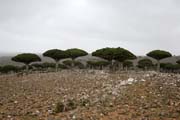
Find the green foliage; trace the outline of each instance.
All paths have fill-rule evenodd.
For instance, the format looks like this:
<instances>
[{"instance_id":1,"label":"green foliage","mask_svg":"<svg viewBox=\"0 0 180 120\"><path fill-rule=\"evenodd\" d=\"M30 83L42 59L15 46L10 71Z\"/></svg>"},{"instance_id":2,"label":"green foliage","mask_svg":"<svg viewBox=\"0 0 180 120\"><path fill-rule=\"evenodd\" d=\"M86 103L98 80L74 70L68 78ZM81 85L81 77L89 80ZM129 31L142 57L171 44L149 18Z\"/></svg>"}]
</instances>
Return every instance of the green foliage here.
<instances>
[{"instance_id":1,"label":"green foliage","mask_svg":"<svg viewBox=\"0 0 180 120\"><path fill-rule=\"evenodd\" d=\"M24 65L19 68L21 71L27 70L26 69L26 65ZM28 64L28 69L31 70L33 69L33 66L29 65Z\"/></svg>"},{"instance_id":2,"label":"green foliage","mask_svg":"<svg viewBox=\"0 0 180 120\"><path fill-rule=\"evenodd\" d=\"M73 62L72 60L66 60L62 62L64 63L63 64L67 66L72 66Z\"/></svg>"},{"instance_id":3,"label":"green foliage","mask_svg":"<svg viewBox=\"0 0 180 120\"><path fill-rule=\"evenodd\" d=\"M102 68L107 66L111 63L110 62L106 61L87 61L87 66L91 68L95 68L102 69Z\"/></svg>"},{"instance_id":4,"label":"green foliage","mask_svg":"<svg viewBox=\"0 0 180 120\"><path fill-rule=\"evenodd\" d=\"M56 64L55 66L55 63L51 63L45 62L46 63L42 63L43 68L55 68Z\"/></svg>"},{"instance_id":5,"label":"green foliage","mask_svg":"<svg viewBox=\"0 0 180 120\"><path fill-rule=\"evenodd\" d=\"M76 109L77 108L77 104L76 104L75 100L71 99L73 100L68 99L66 104L61 102L58 102L56 105L56 107L54 111L56 113L65 112Z\"/></svg>"},{"instance_id":6,"label":"green foliage","mask_svg":"<svg viewBox=\"0 0 180 120\"><path fill-rule=\"evenodd\" d=\"M63 69L67 69L67 66L66 66L62 64L58 64L58 68Z\"/></svg>"},{"instance_id":7,"label":"green foliage","mask_svg":"<svg viewBox=\"0 0 180 120\"><path fill-rule=\"evenodd\" d=\"M1 66L0 72L3 73L16 72L20 71L19 70L19 67L11 65L6 65L2 67Z\"/></svg>"},{"instance_id":8,"label":"green foliage","mask_svg":"<svg viewBox=\"0 0 180 120\"><path fill-rule=\"evenodd\" d=\"M172 71L176 70L180 70L180 64L176 64L168 63L161 63L160 65L163 70Z\"/></svg>"},{"instance_id":9,"label":"green foliage","mask_svg":"<svg viewBox=\"0 0 180 120\"><path fill-rule=\"evenodd\" d=\"M125 60L129 60L136 59L136 56L134 54L127 50L123 48L118 47L117 49L116 47L116 51L114 55L114 59L120 62L124 62Z\"/></svg>"},{"instance_id":10,"label":"green foliage","mask_svg":"<svg viewBox=\"0 0 180 120\"><path fill-rule=\"evenodd\" d=\"M77 104L76 104L75 100L71 99L73 100L69 99L68 100L66 105L67 107L67 111L76 109L77 108Z\"/></svg>"},{"instance_id":11,"label":"green foliage","mask_svg":"<svg viewBox=\"0 0 180 120\"><path fill-rule=\"evenodd\" d=\"M67 60L63 61L63 63L65 66L72 67L74 63L74 67L75 66L81 69L85 68L85 67L81 62L77 61L70 60Z\"/></svg>"},{"instance_id":12,"label":"green foliage","mask_svg":"<svg viewBox=\"0 0 180 120\"><path fill-rule=\"evenodd\" d=\"M35 63L30 66L40 69L41 69L44 68L42 69L51 68L55 68L56 64L55 66L55 63L50 63L47 62L43 63ZM58 68L64 69L68 68L66 66L62 64L58 64Z\"/></svg>"},{"instance_id":13,"label":"green foliage","mask_svg":"<svg viewBox=\"0 0 180 120\"><path fill-rule=\"evenodd\" d=\"M146 69L144 68L148 67L146 68L153 67L153 62L149 59L141 59L143 60L139 60L138 63L138 67L141 68Z\"/></svg>"},{"instance_id":14,"label":"green foliage","mask_svg":"<svg viewBox=\"0 0 180 120\"><path fill-rule=\"evenodd\" d=\"M85 68L84 64L78 61L75 61L74 64L76 66L80 69L84 69Z\"/></svg>"},{"instance_id":15,"label":"green foliage","mask_svg":"<svg viewBox=\"0 0 180 120\"><path fill-rule=\"evenodd\" d=\"M104 48L97 50L91 54L94 56L95 56L103 58L107 60L116 60L120 62L124 62L126 60L134 59L137 57L129 51L123 48L117 47L119 48Z\"/></svg>"},{"instance_id":16,"label":"green foliage","mask_svg":"<svg viewBox=\"0 0 180 120\"><path fill-rule=\"evenodd\" d=\"M160 50L154 50L150 52L146 55L153 58L157 60L159 60L173 56L171 55L172 54L166 51Z\"/></svg>"},{"instance_id":17,"label":"green foliage","mask_svg":"<svg viewBox=\"0 0 180 120\"><path fill-rule=\"evenodd\" d=\"M58 102L56 105L55 111L53 112L58 113L63 112L65 110L65 106L62 102Z\"/></svg>"},{"instance_id":18,"label":"green foliage","mask_svg":"<svg viewBox=\"0 0 180 120\"><path fill-rule=\"evenodd\" d=\"M38 68L43 68L43 64L41 63L35 63L30 65L33 67Z\"/></svg>"},{"instance_id":19,"label":"green foliage","mask_svg":"<svg viewBox=\"0 0 180 120\"><path fill-rule=\"evenodd\" d=\"M30 53L23 53L25 54L20 54L12 58L13 61L17 62L21 62L25 64L29 64L33 62L41 61L41 59L38 55Z\"/></svg>"},{"instance_id":20,"label":"green foliage","mask_svg":"<svg viewBox=\"0 0 180 120\"><path fill-rule=\"evenodd\" d=\"M99 49L92 53L92 56L95 56L106 59L107 60L111 60L109 61L113 60L114 56L114 54L115 48L101 48L103 49Z\"/></svg>"},{"instance_id":21,"label":"green foliage","mask_svg":"<svg viewBox=\"0 0 180 120\"><path fill-rule=\"evenodd\" d=\"M70 49L66 50L66 52L69 57L70 58L75 59L75 58L88 55L89 54L85 51L77 48L72 48L74 49Z\"/></svg>"},{"instance_id":22,"label":"green foliage","mask_svg":"<svg viewBox=\"0 0 180 120\"><path fill-rule=\"evenodd\" d=\"M43 56L49 57L55 60L56 62L60 60L68 57L68 56L65 51L57 49L53 49L49 50L43 53Z\"/></svg>"},{"instance_id":23,"label":"green foliage","mask_svg":"<svg viewBox=\"0 0 180 120\"><path fill-rule=\"evenodd\" d=\"M179 60L175 62L178 64L180 64L180 60Z\"/></svg>"},{"instance_id":24,"label":"green foliage","mask_svg":"<svg viewBox=\"0 0 180 120\"><path fill-rule=\"evenodd\" d=\"M109 65L111 63L107 61L87 61L88 66L93 67L105 67Z\"/></svg>"},{"instance_id":25,"label":"green foliage","mask_svg":"<svg viewBox=\"0 0 180 120\"><path fill-rule=\"evenodd\" d=\"M128 68L133 67L133 62L131 61L124 61L123 63L123 67L127 67Z\"/></svg>"}]
</instances>

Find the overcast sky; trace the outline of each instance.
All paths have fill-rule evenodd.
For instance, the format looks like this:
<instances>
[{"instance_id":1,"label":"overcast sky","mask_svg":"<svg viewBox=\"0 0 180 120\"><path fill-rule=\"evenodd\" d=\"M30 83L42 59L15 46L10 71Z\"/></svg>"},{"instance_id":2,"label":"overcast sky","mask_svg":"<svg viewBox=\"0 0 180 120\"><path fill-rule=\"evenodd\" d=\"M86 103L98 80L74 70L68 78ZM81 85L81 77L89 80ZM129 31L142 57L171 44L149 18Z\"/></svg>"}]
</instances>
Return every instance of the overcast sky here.
<instances>
[{"instance_id":1,"label":"overcast sky","mask_svg":"<svg viewBox=\"0 0 180 120\"><path fill-rule=\"evenodd\" d=\"M64 49L73 48L81 48L89 52L91 52L99 48L108 47L122 47L127 49L138 55L144 55L148 52L154 49L160 49L167 50L176 55L180 55L180 0L0 0L0 52L35 52L41 53L52 48Z\"/></svg>"}]
</instances>

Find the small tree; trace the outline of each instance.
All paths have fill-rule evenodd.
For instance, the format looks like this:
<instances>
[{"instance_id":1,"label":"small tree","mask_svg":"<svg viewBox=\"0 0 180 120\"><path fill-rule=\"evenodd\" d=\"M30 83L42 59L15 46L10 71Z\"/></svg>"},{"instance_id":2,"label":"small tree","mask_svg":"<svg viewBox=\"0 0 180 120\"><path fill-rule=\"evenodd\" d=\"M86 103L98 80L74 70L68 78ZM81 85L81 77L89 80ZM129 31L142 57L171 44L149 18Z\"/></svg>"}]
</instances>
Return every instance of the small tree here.
<instances>
[{"instance_id":1,"label":"small tree","mask_svg":"<svg viewBox=\"0 0 180 120\"><path fill-rule=\"evenodd\" d=\"M65 51L57 49L53 49L49 50L43 53L43 56L49 57L55 60L56 64L56 73L58 70L58 64L59 60L63 59L68 57L68 56Z\"/></svg>"},{"instance_id":2,"label":"small tree","mask_svg":"<svg viewBox=\"0 0 180 120\"><path fill-rule=\"evenodd\" d=\"M160 69L160 60L164 59L165 58L171 57L172 56L171 53L167 52L168 51L158 50L154 50L150 52L146 55L153 58L157 60L157 70L159 73Z\"/></svg>"},{"instance_id":3,"label":"small tree","mask_svg":"<svg viewBox=\"0 0 180 120\"><path fill-rule=\"evenodd\" d=\"M85 56L89 54L85 51L81 49L75 48L71 48L73 49L68 49L66 50L66 54L67 54L69 58L71 58L73 62L72 63L72 67L74 67L74 63L76 62L74 62L77 57Z\"/></svg>"},{"instance_id":4,"label":"small tree","mask_svg":"<svg viewBox=\"0 0 180 120\"><path fill-rule=\"evenodd\" d=\"M148 70L146 69L153 66L153 62L149 59L143 59L138 61L138 66L139 68L143 68L144 70Z\"/></svg>"},{"instance_id":5,"label":"small tree","mask_svg":"<svg viewBox=\"0 0 180 120\"><path fill-rule=\"evenodd\" d=\"M175 62L180 65L180 60L179 60L177 61Z\"/></svg>"},{"instance_id":6,"label":"small tree","mask_svg":"<svg viewBox=\"0 0 180 120\"><path fill-rule=\"evenodd\" d=\"M96 68L97 67L102 70L104 66L105 67L108 66L110 63L107 61L87 61L87 63L88 67L92 68Z\"/></svg>"},{"instance_id":7,"label":"small tree","mask_svg":"<svg viewBox=\"0 0 180 120\"><path fill-rule=\"evenodd\" d=\"M11 65L7 65L3 66L0 70L1 73L5 73L14 72L18 72L19 68L19 67Z\"/></svg>"},{"instance_id":8,"label":"small tree","mask_svg":"<svg viewBox=\"0 0 180 120\"><path fill-rule=\"evenodd\" d=\"M67 67L68 67L68 68L72 66L72 64L75 64L73 65L81 69L85 68L84 64L83 64L79 61L65 60L64 62L63 60L63 64Z\"/></svg>"},{"instance_id":9,"label":"small tree","mask_svg":"<svg viewBox=\"0 0 180 120\"><path fill-rule=\"evenodd\" d=\"M129 68L133 67L133 62L131 61L125 61L123 62L123 66L127 71L127 68Z\"/></svg>"},{"instance_id":10,"label":"small tree","mask_svg":"<svg viewBox=\"0 0 180 120\"><path fill-rule=\"evenodd\" d=\"M24 63L26 66L26 70L27 72L29 68L29 64L33 62L37 62L42 60L41 59L38 55L30 53L22 53L24 54L20 54L12 58L13 61L18 62Z\"/></svg>"}]
</instances>

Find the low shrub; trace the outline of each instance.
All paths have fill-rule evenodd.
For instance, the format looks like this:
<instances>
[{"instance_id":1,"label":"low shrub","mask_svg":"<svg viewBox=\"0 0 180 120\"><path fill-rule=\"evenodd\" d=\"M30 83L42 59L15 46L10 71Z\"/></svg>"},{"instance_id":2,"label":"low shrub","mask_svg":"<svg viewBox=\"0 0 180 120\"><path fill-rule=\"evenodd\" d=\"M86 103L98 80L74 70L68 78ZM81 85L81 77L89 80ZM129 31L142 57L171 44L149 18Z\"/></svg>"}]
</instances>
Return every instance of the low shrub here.
<instances>
[{"instance_id":1,"label":"low shrub","mask_svg":"<svg viewBox=\"0 0 180 120\"><path fill-rule=\"evenodd\" d=\"M19 67L11 65L5 65L4 67L3 65L0 69L0 72L3 73L16 72L18 72L20 70Z\"/></svg>"},{"instance_id":2,"label":"low shrub","mask_svg":"<svg viewBox=\"0 0 180 120\"><path fill-rule=\"evenodd\" d=\"M102 69L102 67L105 67L109 65L111 63L107 61L87 61L87 63L88 67L93 68L98 68Z\"/></svg>"}]
</instances>

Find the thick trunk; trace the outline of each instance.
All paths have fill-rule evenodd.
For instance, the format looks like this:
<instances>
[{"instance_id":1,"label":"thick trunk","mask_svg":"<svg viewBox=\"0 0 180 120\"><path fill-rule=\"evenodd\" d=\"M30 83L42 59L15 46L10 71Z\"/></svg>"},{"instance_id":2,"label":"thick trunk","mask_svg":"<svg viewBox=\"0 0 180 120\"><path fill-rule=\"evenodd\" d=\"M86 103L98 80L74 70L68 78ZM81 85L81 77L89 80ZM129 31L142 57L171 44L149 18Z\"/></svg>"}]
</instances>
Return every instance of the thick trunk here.
<instances>
[{"instance_id":1,"label":"thick trunk","mask_svg":"<svg viewBox=\"0 0 180 120\"><path fill-rule=\"evenodd\" d=\"M26 66L26 71L28 74L29 66L28 64L24 65Z\"/></svg>"},{"instance_id":2,"label":"thick trunk","mask_svg":"<svg viewBox=\"0 0 180 120\"><path fill-rule=\"evenodd\" d=\"M124 63L120 62L119 63L120 70L123 70L123 64Z\"/></svg>"},{"instance_id":3,"label":"thick trunk","mask_svg":"<svg viewBox=\"0 0 180 120\"><path fill-rule=\"evenodd\" d=\"M55 64L56 73L58 70L58 61L56 61L56 66Z\"/></svg>"},{"instance_id":4,"label":"thick trunk","mask_svg":"<svg viewBox=\"0 0 180 120\"><path fill-rule=\"evenodd\" d=\"M114 68L115 70L114 62L115 64L115 60L111 60L110 70L115 71Z\"/></svg>"},{"instance_id":5,"label":"thick trunk","mask_svg":"<svg viewBox=\"0 0 180 120\"><path fill-rule=\"evenodd\" d=\"M75 59L72 58L71 69L74 70L75 68Z\"/></svg>"},{"instance_id":6,"label":"thick trunk","mask_svg":"<svg viewBox=\"0 0 180 120\"><path fill-rule=\"evenodd\" d=\"M147 71L147 66L145 66L145 71Z\"/></svg>"},{"instance_id":7,"label":"thick trunk","mask_svg":"<svg viewBox=\"0 0 180 120\"><path fill-rule=\"evenodd\" d=\"M157 72L160 72L160 61L158 59L157 64Z\"/></svg>"}]
</instances>

